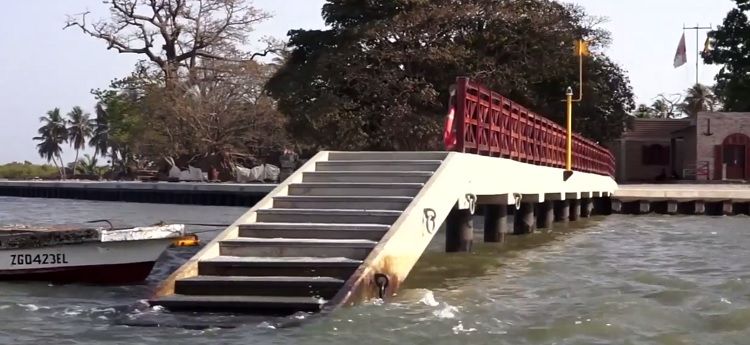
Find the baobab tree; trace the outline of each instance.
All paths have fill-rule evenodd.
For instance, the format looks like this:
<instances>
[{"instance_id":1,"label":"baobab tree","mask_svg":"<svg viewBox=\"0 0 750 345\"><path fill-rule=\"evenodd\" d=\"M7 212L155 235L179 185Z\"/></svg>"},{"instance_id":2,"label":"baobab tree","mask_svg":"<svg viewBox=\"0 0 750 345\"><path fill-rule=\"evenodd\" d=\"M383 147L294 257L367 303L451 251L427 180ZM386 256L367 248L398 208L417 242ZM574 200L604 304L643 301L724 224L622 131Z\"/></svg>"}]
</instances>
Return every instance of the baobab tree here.
<instances>
[{"instance_id":1,"label":"baobab tree","mask_svg":"<svg viewBox=\"0 0 750 345\"><path fill-rule=\"evenodd\" d=\"M254 59L276 51L278 45L269 41L261 51L247 52L249 35L255 25L269 18L268 14L254 7L247 0L109 0L110 18L92 23L87 12L69 17L65 28L78 29L85 34L104 41L108 48L123 54L135 54L142 57L133 74L113 85L113 92L99 99L102 112L98 111L94 144L98 153L106 152L107 146L123 160L132 155L142 156L151 163L165 157L173 157L182 164L203 162L214 167L229 169L232 159L245 157L254 150L253 145L263 145L275 130L284 126L275 120L281 118L268 98L263 96L263 86L270 72ZM270 122L271 130L256 124Z\"/></svg>"},{"instance_id":2,"label":"baobab tree","mask_svg":"<svg viewBox=\"0 0 750 345\"><path fill-rule=\"evenodd\" d=\"M203 60L245 61L268 54L274 48L270 46L262 52L248 53L242 51L242 46L248 43L248 36L255 25L269 18L268 14L252 6L248 1L242 0L109 0L111 18L91 23L88 19L88 12L73 16L69 16L65 28L77 28L86 34L105 41L108 49L112 49L124 54L137 54L157 66L162 75L165 87L174 87L176 82L183 76L194 76L194 71L201 66Z\"/></svg>"}]
</instances>

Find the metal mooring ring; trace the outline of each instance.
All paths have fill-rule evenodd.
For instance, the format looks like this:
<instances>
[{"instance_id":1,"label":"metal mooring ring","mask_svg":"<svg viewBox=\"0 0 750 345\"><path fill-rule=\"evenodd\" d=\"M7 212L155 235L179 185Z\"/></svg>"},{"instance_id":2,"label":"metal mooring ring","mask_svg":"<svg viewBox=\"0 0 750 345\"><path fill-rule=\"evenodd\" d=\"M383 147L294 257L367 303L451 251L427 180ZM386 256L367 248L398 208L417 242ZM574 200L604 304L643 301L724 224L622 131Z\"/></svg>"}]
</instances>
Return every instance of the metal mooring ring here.
<instances>
[{"instance_id":1,"label":"metal mooring ring","mask_svg":"<svg viewBox=\"0 0 750 345\"><path fill-rule=\"evenodd\" d=\"M516 210L519 210L521 207L522 195L518 193L514 193L515 204Z\"/></svg>"},{"instance_id":2,"label":"metal mooring ring","mask_svg":"<svg viewBox=\"0 0 750 345\"><path fill-rule=\"evenodd\" d=\"M436 217L437 215L435 210L431 208L426 208L423 210L424 214L424 219L425 227L427 231L428 234L432 234L435 232L436 226Z\"/></svg>"},{"instance_id":3,"label":"metal mooring ring","mask_svg":"<svg viewBox=\"0 0 750 345\"><path fill-rule=\"evenodd\" d=\"M477 196L473 194L469 193L465 196L469 205L469 209L471 214L473 215L475 213L476 209L477 200Z\"/></svg>"},{"instance_id":4,"label":"metal mooring ring","mask_svg":"<svg viewBox=\"0 0 750 345\"><path fill-rule=\"evenodd\" d=\"M387 288L389 285L389 279L387 275L381 273L377 273L373 276L375 284L378 288L379 299L383 299L385 297L385 293Z\"/></svg>"}]
</instances>

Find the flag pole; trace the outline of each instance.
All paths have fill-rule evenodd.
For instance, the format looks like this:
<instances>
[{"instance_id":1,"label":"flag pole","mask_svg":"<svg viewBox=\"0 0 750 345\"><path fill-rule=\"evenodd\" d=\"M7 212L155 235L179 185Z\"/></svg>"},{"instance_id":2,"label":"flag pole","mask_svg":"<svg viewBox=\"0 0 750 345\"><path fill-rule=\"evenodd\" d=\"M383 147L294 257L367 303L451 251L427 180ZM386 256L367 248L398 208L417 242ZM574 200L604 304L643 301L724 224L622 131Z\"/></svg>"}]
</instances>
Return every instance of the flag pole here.
<instances>
[{"instance_id":1,"label":"flag pole","mask_svg":"<svg viewBox=\"0 0 750 345\"><path fill-rule=\"evenodd\" d=\"M699 77L700 55L701 51L700 46L700 30L713 30L712 25L707 27L701 27L699 23L694 27L686 27L683 23L683 33L687 30L695 30L696 34L696 80L695 84L698 85L699 83Z\"/></svg>"}]
</instances>

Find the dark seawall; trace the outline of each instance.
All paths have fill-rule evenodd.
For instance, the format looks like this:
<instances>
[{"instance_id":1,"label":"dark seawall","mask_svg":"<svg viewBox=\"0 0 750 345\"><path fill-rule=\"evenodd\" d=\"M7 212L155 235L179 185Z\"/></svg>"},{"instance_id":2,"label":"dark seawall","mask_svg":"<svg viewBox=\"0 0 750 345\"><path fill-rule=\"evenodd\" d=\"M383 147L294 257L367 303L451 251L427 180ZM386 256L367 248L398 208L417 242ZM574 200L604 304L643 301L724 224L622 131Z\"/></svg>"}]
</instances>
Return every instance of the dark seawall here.
<instances>
[{"instance_id":1,"label":"dark seawall","mask_svg":"<svg viewBox=\"0 0 750 345\"><path fill-rule=\"evenodd\" d=\"M0 181L0 196L43 198L55 198L146 203L179 204L229 206L252 206L275 188L276 184L199 183L181 182L177 183L161 182L136 182L54 181Z\"/></svg>"}]
</instances>

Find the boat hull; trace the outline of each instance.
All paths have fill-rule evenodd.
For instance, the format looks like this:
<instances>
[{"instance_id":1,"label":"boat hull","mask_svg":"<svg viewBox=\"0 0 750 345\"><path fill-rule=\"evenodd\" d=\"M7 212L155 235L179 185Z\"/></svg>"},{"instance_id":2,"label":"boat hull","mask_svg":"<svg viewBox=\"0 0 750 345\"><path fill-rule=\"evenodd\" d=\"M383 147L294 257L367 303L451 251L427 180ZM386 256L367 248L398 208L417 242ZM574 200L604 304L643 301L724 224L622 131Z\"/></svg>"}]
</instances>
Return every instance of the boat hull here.
<instances>
[{"instance_id":1,"label":"boat hull","mask_svg":"<svg viewBox=\"0 0 750 345\"><path fill-rule=\"evenodd\" d=\"M93 242L71 245L65 245L26 249L6 250L0 250L0 281L6 280L45 281L60 283L124 284L143 281L148 277L155 263L171 242L170 238L148 240L111 242Z\"/></svg>"}]
</instances>

